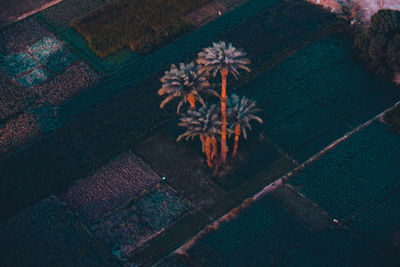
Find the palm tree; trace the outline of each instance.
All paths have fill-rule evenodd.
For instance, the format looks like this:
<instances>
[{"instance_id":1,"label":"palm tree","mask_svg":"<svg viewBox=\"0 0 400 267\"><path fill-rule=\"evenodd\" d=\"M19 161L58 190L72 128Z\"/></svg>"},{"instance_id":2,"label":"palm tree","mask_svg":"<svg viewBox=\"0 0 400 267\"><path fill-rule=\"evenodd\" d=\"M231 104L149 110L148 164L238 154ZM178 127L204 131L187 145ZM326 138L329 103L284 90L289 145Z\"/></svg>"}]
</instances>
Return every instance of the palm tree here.
<instances>
[{"instance_id":1,"label":"palm tree","mask_svg":"<svg viewBox=\"0 0 400 267\"><path fill-rule=\"evenodd\" d=\"M259 122L259 123L263 123L262 119L253 114L260 111L260 109L256 108L256 102L243 96L242 98L235 94L232 94L228 100L228 120L230 127L230 132L235 134L234 144L234 148L232 154L233 158L237 152L239 136L243 133L244 138L247 139L247 135L246 128L251 130L250 121L255 120Z\"/></svg>"},{"instance_id":2,"label":"palm tree","mask_svg":"<svg viewBox=\"0 0 400 267\"><path fill-rule=\"evenodd\" d=\"M203 72L200 72L200 66L196 66L194 61L189 64L180 63L179 70L176 65L172 64L170 70L165 72L164 76L160 80L162 83L162 88L157 91L160 96L165 94L168 95L160 104L160 108L162 108L170 101L175 98L182 98L178 105L177 110L178 114L183 103L189 102L191 108L196 108L196 100L200 102L204 106L204 101L199 92L206 90L210 85L207 79L207 73Z\"/></svg>"},{"instance_id":3,"label":"palm tree","mask_svg":"<svg viewBox=\"0 0 400 267\"><path fill-rule=\"evenodd\" d=\"M202 151L206 154L208 167L213 167L212 161L216 155L218 149L217 142L217 138L220 133L220 129L221 123L220 118L220 113L216 105L214 104L208 108L204 106L197 110L189 109L184 116L180 118L181 121L178 125L182 127L187 127L186 132L181 135L176 139L179 141L183 138L189 139L190 138L192 139L198 135L202 143Z\"/></svg>"},{"instance_id":4,"label":"palm tree","mask_svg":"<svg viewBox=\"0 0 400 267\"><path fill-rule=\"evenodd\" d=\"M226 154L228 150L226 143L226 129L227 125L226 118L226 105L227 99L226 88L227 76L230 72L237 79L239 74L238 69L242 69L250 72L250 69L246 65L250 64L250 60L245 58L246 53L232 46L231 42L227 44L225 42L221 41L217 43L213 43L213 46L204 49L198 55L197 63L202 65L201 71L211 72L214 78L219 71L222 79L222 85L220 98L221 102L221 115L222 119L221 130L221 162L226 163Z\"/></svg>"}]
</instances>

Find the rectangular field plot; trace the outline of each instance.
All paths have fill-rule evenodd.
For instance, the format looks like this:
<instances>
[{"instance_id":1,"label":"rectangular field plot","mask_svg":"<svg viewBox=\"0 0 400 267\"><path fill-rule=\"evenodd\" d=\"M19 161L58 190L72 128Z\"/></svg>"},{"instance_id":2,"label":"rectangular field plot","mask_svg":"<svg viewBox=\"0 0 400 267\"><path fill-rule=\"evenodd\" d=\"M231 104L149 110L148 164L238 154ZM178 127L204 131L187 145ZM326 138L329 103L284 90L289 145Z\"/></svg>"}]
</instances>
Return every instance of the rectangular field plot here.
<instances>
[{"instance_id":1,"label":"rectangular field plot","mask_svg":"<svg viewBox=\"0 0 400 267\"><path fill-rule=\"evenodd\" d=\"M70 66L62 73L50 80L40 85L38 89L42 95L44 99L48 101L52 106L55 106L74 96L83 90L92 85L99 80L101 76L85 63L81 61L77 63Z\"/></svg>"},{"instance_id":2,"label":"rectangular field plot","mask_svg":"<svg viewBox=\"0 0 400 267\"><path fill-rule=\"evenodd\" d=\"M280 204L277 200L268 195L259 202L253 203L236 218L219 226L217 230L204 236L193 245L187 252L194 261L206 266L273 266L276 261L284 256L295 247L301 246L311 238L312 232L307 228L284 208Z\"/></svg>"},{"instance_id":3,"label":"rectangular field plot","mask_svg":"<svg viewBox=\"0 0 400 267\"><path fill-rule=\"evenodd\" d=\"M150 190L160 181L160 177L139 159L132 154L128 153L110 161L109 163L102 167L86 178L76 181L74 186L61 195L61 198L69 204L73 209L81 214L90 221L96 220L113 211L130 200L138 197L146 191Z\"/></svg>"},{"instance_id":4,"label":"rectangular field plot","mask_svg":"<svg viewBox=\"0 0 400 267\"><path fill-rule=\"evenodd\" d=\"M337 20L332 14L317 6L301 0L280 0L274 5L249 18L242 24L223 35L220 39L231 42L235 47L242 48L248 53L248 57L252 60L251 68L257 69L275 54L278 52L288 48L305 39L312 33L323 29L335 23Z\"/></svg>"},{"instance_id":5,"label":"rectangular field plot","mask_svg":"<svg viewBox=\"0 0 400 267\"><path fill-rule=\"evenodd\" d=\"M45 37L51 35L51 33L37 21L33 17L29 17L15 23L4 29L0 33L0 54L7 55L15 53L19 53L25 51L27 47L35 43Z\"/></svg>"},{"instance_id":6,"label":"rectangular field plot","mask_svg":"<svg viewBox=\"0 0 400 267\"><path fill-rule=\"evenodd\" d=\"M203 209L214 205L218 198L226 196L225 192L215 185L210 178L210 172L204 161L204 157L183 145L178 143L173 139L163 133L157 133L134 148L134 152L144 160L150 164L152 168L162 177L166 177L165 181L181 194L191 201L196 208Z\"/></svg>"},{"instance_id":7,"label":"rectangular field plot","mask_svg":"<svg viewBox=\"0 0 400 267\"><path fill-rule=\"evenodd\" d=\"M0 121L7 120L7 117L11 116L18 113L22 111L26 108L33 102L35 98L33 94L21 86L14 80L12 79L6 71L0 68Z\"/></svg>"},{"instance_id":8,"label":"rectangular field plot","mask_svg":"<svg viewBox=\"0 0 400 267\"><path fill-rule=\"evenodd\" d=\"M2 254L0 261L0 266L119 266L118 262L107 248L102 245L78 222L76 217L61 203L55 198L52 197L41 201L37 204L26 209L16 216L0 224L0 247Z\"/></svg>"},{"instance_id":9,"label":"rectangular field plot","mask_svg":"<svg viewBox=\"0 0 400 267\"><path fill-rule=\"evenodd\" d=\"M57 33L66 29L70 27L71 21L82 16L88 12L114 0L64 0L59 3L48 8L35 15L38 19L40 21L50 28L53 32Z\"/></svg>"},{"instance_id":10,"label":"rectangular field plot","mask_svg":"<svg viewBox=\"0 0 400 267\"><path fill-rule=\"evenodd\" d=\"M81 57L89 62L95 69L99 71L105 76L110 76L115 73L132 64L143 57L137 53L126 47L104 58L99 57L91 51L87 42L74 28L69 28L59 33L60 38L64 40L73 51Z\"/></svg>"},{"instance_id":11,"label":"rectangular field plot","mask_svg":"<svg viewBox=\"0 0 400 267\"><path fill-rule=\"evenodd\" d=\"M0 158L6 155L12 151L17 149L28 143L29 141L33 141L35 137L39 136L41 134L41 130L32 115L28 114L23 114L15 118L10 120L5 124L0 126Z\"/></svg>"},{"instance_id":12,"label":"rectangular field plot","mask_svg":"<svg viewBox=\"0 0 400 267\"><path fill-rule=\"evenodd\" d=\"M350 225L356 232L360 233L363 238L371 241L385 250L397 255L398 261L400 261L400 191L398 191L386 200L384 202L373 205L359 214L356 218L354 218Z\"/></svg>"},{"instance_id":13,"label":"rectangular field plot","mask_svg":"<svg viewBox=\"0 0 400 267\"><path fill-rule=\"evenodd\" d=\"M288 253L286 257L278 262L275 266L395 266L395 259L390 255L384 253L372 246L367 242L363 242L342 229L333 229L318 234L303 244L303 246L296 248Z\"/></svg>"},{"instance_id":14,"label":"rectangular field plot","mask_svg":"<svg viewBox=\"0 0 400 267\"><path fill-rule=\"evenodd\" d=\"M100 221L91 227L93 231L98 237L104 241L117 253L123 258L127 257L132 253L134 249L166 227L189 210L190 206L189 202L176 196L172 191L165 187L159 186L154 190L146 194L141 198L129 204L112 215Z\"/></svg>"},{"instance_id":15,"label":"rectangular field plot","mask_svg":"<svg viewBox=\"0 0 400 267\"><path fill-rule=\"evenodd\" d=\"M319 159L303 170L291 179L290 183L294 185L307 195L320 206L333 216L346 220L358 212L368 207L377 200L383 199L393 190L400 186L400 136L393 133L389 132L384 124L375 121L374 123L351 136L346 140L329 151Z\"/></svg>"},{"instance_id":16,"label":"rectangular field plot","mask_svg":"<svg viewBox=\"0 0 400 267\"><path fill-rule=\"evenodd\" d=\"M333 141L341 137L353 127L375 116L394 103L398 95L391 84L382 80L369 72L356 62L351 53L351 42L345 35L335 34L319 40L300 50L294 55L284 60L241 87L239 91L255 99L261 109L260 117L264 119L264 124L260 128L276 143L297 160L304 161L328 145Z\"/></svg>"}]
</instances>

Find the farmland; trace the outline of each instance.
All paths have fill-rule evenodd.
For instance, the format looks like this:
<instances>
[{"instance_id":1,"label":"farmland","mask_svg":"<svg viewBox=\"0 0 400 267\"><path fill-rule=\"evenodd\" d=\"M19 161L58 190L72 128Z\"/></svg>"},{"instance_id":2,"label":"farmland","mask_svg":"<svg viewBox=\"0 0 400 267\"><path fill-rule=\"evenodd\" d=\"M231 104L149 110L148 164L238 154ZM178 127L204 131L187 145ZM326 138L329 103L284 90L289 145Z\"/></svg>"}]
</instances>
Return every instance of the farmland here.
<instances>
[{"instance_id":1,"label":"farmland","mask_svg":"<svg viewBox=\"0 0 400 267\"><path fill-rule=\"evenodd\" d=\"M4 265L57 264L59 260L71 265L115 266L126 264L170 266L215 265L323 265L327 263L338 266L391 264L399 258L398 236L400 137L394 123L397 118L393 109L382 118L377 116L394 105L400 98L399 88L369 71L354 55L352 49L354 34L346 23L326 10L302 0L216 0L214 5L223 9L181 36L153 46L151 53L139 53L124 46L106 57L98 57L84 37L77 30L78 24L90 32L94 14L116 3L109 0L65 0L3 29L0 41L1 77L0 116L0 193L1 217L0 229L2 246ZM203 48L218 40L225 40L244 50L252 63L250 73L240 72L239 81L228 75L228 94L237 93L255 100L263 124L254 125L247 139L240 138L238 156L229 159L227 165L217 170L208 169L199 140L175 142L184 129L177 125L176 100L160 110L160 79L171 64L192 62ZM221 84L218 77L211 80L217 89ZM60 260L53 258L65 248L65 254ZM189 14L194 17L204 11L195 9ZM28 256L19 260L16 250ZM206 101L216 101L216 97L206 96ZM233 144L232 137L227 141L230 148Z\"/></svg>"}]
</instances>

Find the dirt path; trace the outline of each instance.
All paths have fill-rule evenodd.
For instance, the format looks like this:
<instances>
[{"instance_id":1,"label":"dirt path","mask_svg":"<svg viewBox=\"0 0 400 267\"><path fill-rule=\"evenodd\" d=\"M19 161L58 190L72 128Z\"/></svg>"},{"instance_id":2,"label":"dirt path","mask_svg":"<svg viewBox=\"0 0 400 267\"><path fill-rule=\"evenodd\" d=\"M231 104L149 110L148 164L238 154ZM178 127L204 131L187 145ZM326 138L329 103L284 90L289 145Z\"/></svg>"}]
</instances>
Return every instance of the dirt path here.
<instances>
[{"instance_id":1,"label":"dirt path","mask_svg":"<svg viewBox=\"0 0 400 267\"><path fill-rule=\"evenodd\" d=\"M6 0L2 1L2 5L0 15L0 29L10 24L23 19L58 3L64 0Z\"/></svg>"}]
</instances>

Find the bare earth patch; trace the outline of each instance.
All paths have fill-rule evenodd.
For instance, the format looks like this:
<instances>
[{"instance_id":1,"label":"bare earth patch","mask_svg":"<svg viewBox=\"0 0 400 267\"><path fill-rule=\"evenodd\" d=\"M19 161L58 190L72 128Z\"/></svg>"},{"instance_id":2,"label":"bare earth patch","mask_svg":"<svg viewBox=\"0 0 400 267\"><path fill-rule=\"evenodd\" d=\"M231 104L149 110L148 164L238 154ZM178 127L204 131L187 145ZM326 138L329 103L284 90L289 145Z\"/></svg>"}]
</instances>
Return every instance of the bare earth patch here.
<instances>
[{"instance_id":1,"label":"bare earth patch","mask_svg":"<svg viewBox=\"0 0 400 267\"><path fill-rule=\"evenodd\" d=\"M0 158L6 154L14 150L21 147L28 142L36 137L40 135L41 130L36 121L31 114L23 114L18 117L14 119L12 119L2 126L0 126Z\"/></svg>"},{"instance_id":2,"label":"bare earth patch","mask_svg":"<svg viewBox=\"0 0 400 267\"><path fill-rule=\"evenodd\" d=\"M103 216L124 204L131 199L139 197L144 192L152 189L160 180L159 176L140 160L130 153L127 153L111 161L97 170L89 177L76 181L75 185L62 194L60 198L70 205L72 209L80 213L90 220L93 221Z\"/></svg>"}]
</instances>

